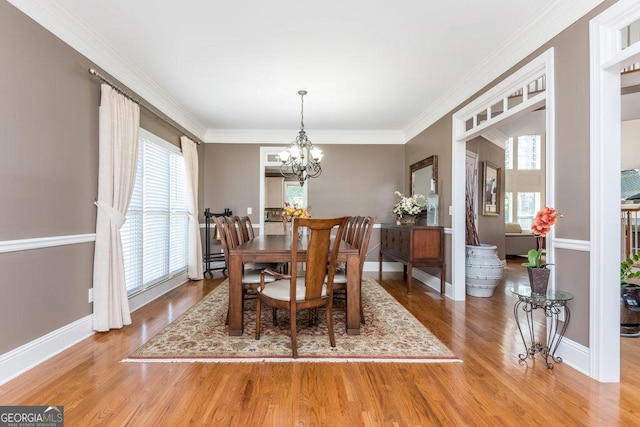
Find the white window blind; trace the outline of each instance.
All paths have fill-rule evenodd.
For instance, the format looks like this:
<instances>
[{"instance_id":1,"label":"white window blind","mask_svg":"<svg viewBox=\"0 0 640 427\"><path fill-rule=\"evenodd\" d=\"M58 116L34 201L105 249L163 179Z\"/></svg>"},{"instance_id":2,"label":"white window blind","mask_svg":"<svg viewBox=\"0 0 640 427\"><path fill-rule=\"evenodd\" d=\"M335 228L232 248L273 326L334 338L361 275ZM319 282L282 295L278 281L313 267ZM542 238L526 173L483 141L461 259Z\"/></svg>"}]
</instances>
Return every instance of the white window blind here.
<instances>
[{"instance_id":1,"label":"white window blind","mask_svg":"<svg viewBox=\"0 0 640 427\"><path fill-rule=\"evenodd\" d=\"M187 269L188 217L185 196L186 187L185 180L184 161L178 148L141 128L139 134L139 155L136 179L126 221L121 230L125 268L125 277L128 295L132 295Z\"/></svg>"}]
</instances>

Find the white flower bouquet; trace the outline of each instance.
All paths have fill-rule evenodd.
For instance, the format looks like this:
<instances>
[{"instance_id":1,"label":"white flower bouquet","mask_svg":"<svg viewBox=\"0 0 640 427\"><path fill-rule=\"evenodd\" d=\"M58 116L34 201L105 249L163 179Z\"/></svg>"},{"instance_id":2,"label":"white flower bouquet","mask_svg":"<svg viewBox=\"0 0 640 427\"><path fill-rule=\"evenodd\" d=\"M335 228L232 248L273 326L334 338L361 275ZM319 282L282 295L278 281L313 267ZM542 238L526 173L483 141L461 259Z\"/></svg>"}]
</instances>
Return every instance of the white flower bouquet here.
<instances>
[{"instance_id":1,"label":"white flower bouquet","mask_svg":"<svg viewBox=\"0 0 640 427\"><path fill-rule=\"evenodd\" d=\"M418 202L419 199L426 199L424 195L416 194L408 198L398 191L395 191L395 195L399 197L400 200L396 203L394 207L393 212L398 218L402 218L406 216L414 216L418 215L425 209L425 205L420 205Z\"/></svg>"}]
</instances>

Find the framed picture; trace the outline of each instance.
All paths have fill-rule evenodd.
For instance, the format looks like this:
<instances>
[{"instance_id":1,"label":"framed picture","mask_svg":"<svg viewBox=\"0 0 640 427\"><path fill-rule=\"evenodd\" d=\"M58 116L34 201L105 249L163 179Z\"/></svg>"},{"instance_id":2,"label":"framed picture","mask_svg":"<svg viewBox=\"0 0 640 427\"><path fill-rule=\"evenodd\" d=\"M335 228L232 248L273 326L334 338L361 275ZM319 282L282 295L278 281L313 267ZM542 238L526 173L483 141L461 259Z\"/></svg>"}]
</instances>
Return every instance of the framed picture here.
<instances>
[{"instance_id":1,"label":"framed picture","mask_svg":"<svg viewBox=\"0 0 640 427\"><path fill-rule=\"evenodd\" d=\"M498 216L500 213L500 207L501 203L500 199L501 191L501 169L491 162L485 161L484 164L484 177L483 181L484 185L483 198L483 215L488 216Z\"/></svg>"}]
</instances>

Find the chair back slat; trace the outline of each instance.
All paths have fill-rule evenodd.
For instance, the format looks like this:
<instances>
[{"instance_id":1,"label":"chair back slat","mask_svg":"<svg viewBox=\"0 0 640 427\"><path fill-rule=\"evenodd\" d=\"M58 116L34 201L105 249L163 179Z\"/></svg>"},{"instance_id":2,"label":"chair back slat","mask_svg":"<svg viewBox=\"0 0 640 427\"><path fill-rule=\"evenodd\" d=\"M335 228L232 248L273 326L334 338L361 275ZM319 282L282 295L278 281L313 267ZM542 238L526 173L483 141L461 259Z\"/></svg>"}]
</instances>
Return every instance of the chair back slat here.
<instances>
[{"instance_id":1,"label":"chair back slat","mask_svg":"<svg viewBox=\"0 0 640 427\"><path fill-rule=\"evenodd\" d=\"M240 221L238 216L230 216L225 218L227 226L227 231L229 235L228 237L233 241L233 248L244 242L242 235L241 237L241 232L240 227L237 226Z\"/></svg>"},{"instance_id":2,"label":"chair back slat","mask_svg":"<svg viewBox=\"0 0 640 427\"><path fill-rule=\"evenodd\" d=\"M364 264L367 254L368 247L373 228L377 220L377 216L368 216L364 218L361 227L360 238L358 242L359 253L360 263L360 275L362 278L362 275Z\"/></svg>"},{"instance_id":3,"label":"chair back slat","mask_svg":"<svg viewBox=\"0 0 640 427\"><path fill-rule=\"evenodd\" d=\"M308 229L308 239L305 274L305 300L310 300L322 298L322 289L325 283L325 278L328 274L326 297L332 298L333 292L333 281L340 242L344 232L344 228L347 218L343 217L340 218L294 218L292 223L293 229L293 236L297 236L299 228L304 227ZM295 301L297 274L297 263L303 260L298 258L298 239L294 238L292 246L292 259L291 302ZM330 235L335 227L337 231L334 238Z\"/></svg>"},{"instance_id":4,"label":"chair back slat","mask_svg":"<svg viewBox=\"0 0 640 427\"><path fill-rule=\"evenodd\" d=\"M227 237L228 234L227 229L228 225L225 217L215 217L214 215L213 220L219 235L225 257L225 260L229 261L229 247Z\"/></svg>"},{"instance_id":5,"label":"chair back slat","mask_svg":"<svg viewBox=\"0 0 640 427\"><path fill-rule=\"evenodd\" d=\"M352 216L348 216L345 224L342 238L344 241L348 241L348 237L350 233L351 228L355 219L356 218Z\"/></svg>"},{"instance_id":6,"label":"chair back slat","mask_svg":"<svg viewBox=\"0 0 640 427\"><path fill-rule=\"evenodd\" d=\"M253 240L255 237L255 233L250 219L249 216L245 216L240 218L240 221L242 225L242 229L246 231L247 235L247 240L244 241Z\"/></svg>"}]
</instances>

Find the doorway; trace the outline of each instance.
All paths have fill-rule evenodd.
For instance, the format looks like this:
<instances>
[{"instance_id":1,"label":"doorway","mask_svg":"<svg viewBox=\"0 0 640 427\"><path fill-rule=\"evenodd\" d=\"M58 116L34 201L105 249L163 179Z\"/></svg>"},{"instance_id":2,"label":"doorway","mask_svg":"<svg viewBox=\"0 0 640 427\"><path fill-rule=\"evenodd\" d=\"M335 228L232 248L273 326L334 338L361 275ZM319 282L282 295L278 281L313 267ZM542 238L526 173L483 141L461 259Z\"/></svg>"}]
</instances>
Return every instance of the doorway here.
<instances>
[{"instance_id":1,"label":"doorway","mask_svg":"<svg viewBox=\"0 0 640 427\"><path fill-rule=\"evenodd\" d=\"M612 313L619 313L619 288L610 284L618 282L620 258L620 230L619 213L620 207L621 105L621 80L620 73L623 68L640 61L640 42L623 49L621 41L621 30L640 18L640 4L636 1L624 0L613 5L590 22L591 127L590 132L590 158L599 160L591 162L590 171L591 178L590 187L591 242L590 263L590 327L589 331L590 353L590 376L602 382L620 382L620 318Z\"/></svg>"},{"instance_id":2,"label":"doorway","mask_svg":"<svg viewBox=\"0 0 640 427\"><path fill-rule=\"evenodd\" d=\"M553 48L549 50L520 69L453 115L452 166L452 299L462 301L466 298L465 267L465 199L466 189L465 162L467 141L487 133L499 126L545 106L545 132L547 136L546 165L546 181L545 190L548 203L553 204L555 199L553 188L555 163L554 155L555 147ZM519 91L523 93L521 102L516 105L509 105L509 97ZM547 246L549 262L553 262L553 248L552 235ZM534 91L540 78L545 79L545 90L541 92ZM551 287L555 282L551 278Z\"/></svg>"},{"instance_id":3,"label":"doorway","mask_svg":"<svg viewBox=\"0 0 640 427\"><path fill-rule=\"evenodd\" d=\"M264 234L265 226L266 177L273 171L278 171L281 164L278 158L278 153L286 149L288 147L278 146L267 146L265 147L260 147L260 181L259 185L260 191L260 205L259 214L260 234ZM285 180L283 186L283 198L284 202L292 200L297 201L301 201L300 206L307 206L308 194L308 183L300 188L299 181L296 179L291 181Z\"/></svg>"}]
</instances>

